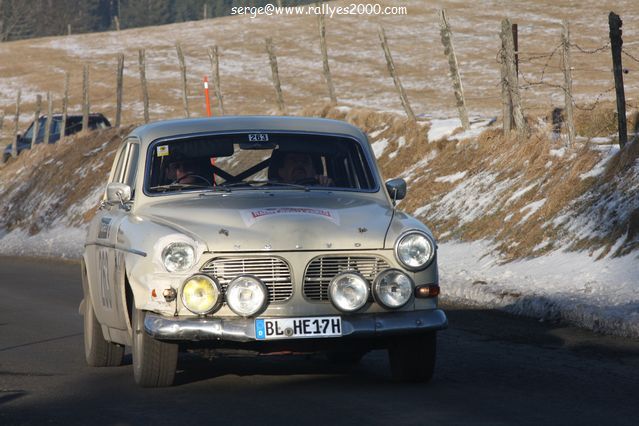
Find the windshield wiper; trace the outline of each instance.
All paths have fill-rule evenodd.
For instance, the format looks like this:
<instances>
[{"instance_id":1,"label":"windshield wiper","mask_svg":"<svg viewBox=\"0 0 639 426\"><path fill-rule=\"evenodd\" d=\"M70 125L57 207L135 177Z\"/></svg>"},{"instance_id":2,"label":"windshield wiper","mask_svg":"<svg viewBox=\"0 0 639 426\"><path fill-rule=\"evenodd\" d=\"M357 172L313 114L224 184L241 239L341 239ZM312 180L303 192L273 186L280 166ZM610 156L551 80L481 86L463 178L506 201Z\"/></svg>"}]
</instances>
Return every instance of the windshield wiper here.
<instances>
[{"instance_id":1,"label":"windshield wiper","mask_svg":"<svg viewBox=\"0 0 639 426\"><path fill-rule=\"evenodd\" d=\"M208 189L213 187L206 185L189 184L183 183L170 183L172 184L161 185L155 186L150 188L150 190L154 190L166 192L167 191L177 191L188 188L206 188Z\"/></svg>"},{"instance_id":2,"label":"windshield wiper","mask_svg":"<svg viewBox=\"0 0 639 426\"><path fill-rule=\"evenodd\" d=\"M288 183L271 180L265 180L267 181L259 180L246 180L248 181L243 181L221 184L220 186L228 188L246 186L248 185L249 187L254 188L253 185L259 185L260 188L266 186L270 185L277 186L283 186L290 187L303 190L305 191L309 191L309 187L305 185L296 184L292 183Z\"/></svg>"}]
</instances>

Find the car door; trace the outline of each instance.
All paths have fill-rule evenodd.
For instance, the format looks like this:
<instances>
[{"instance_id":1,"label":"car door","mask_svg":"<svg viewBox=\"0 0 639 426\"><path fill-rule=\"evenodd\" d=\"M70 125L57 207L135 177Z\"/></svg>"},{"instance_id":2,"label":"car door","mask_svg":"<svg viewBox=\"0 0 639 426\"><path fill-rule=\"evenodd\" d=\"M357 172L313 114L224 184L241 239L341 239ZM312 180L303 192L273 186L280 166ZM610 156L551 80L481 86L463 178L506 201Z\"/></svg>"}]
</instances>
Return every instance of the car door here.
<instances>
[{"instance_id":1,"label":"car door","mask_svg":"<svg viewBox=\"0 0 639 426\"><path fill-rule=\"evenodd\" d=\"M124 252L118 249L118 232L120 224L129 215L130 205L115 204L111 205L103 204L103 207L99 209L93 222L97 228L93 230L95 237L94 256L96 292L93 297L96 315L101 323L117 329L127 329L126 308L122 294L124 275ZM115 167L109 182L125 183L133 188L135 179L139 145L135 139L129 139L118 152L115 161Z\"/></svg>"}]
</instances>

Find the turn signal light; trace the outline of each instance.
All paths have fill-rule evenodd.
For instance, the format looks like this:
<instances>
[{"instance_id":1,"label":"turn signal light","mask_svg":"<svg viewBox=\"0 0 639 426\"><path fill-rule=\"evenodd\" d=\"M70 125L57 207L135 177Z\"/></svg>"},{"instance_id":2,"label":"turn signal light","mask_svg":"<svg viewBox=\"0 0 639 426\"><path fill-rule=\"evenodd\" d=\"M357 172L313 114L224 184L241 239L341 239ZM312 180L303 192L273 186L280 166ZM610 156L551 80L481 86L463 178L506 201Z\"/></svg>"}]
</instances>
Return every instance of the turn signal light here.
<instances>
[{"instance_id":1,"label":"turn signal light","mask_svg":"<svg viewBox=\"0 0 639 426\"><path fill-rule=\"evenodd\" d=\"M415 298L430 298L437 297L440 293L440 289L439 285L431 284L426 285L420 285L415 288Z\"/></svg>"}]
</instances>

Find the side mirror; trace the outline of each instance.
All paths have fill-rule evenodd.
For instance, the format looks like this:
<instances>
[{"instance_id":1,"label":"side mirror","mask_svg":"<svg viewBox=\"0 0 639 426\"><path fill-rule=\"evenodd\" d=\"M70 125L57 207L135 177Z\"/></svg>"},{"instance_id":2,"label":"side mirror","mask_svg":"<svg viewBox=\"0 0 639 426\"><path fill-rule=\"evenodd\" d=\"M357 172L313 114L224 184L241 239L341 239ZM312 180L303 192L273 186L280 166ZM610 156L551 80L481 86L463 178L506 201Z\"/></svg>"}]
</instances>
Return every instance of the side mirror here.
<instances>
[{"instance_id":1,"label":"side mirror","mask_svg":"<svg viewBox=\"0 0 639 426\"><path fill-rule=\"evenodd\" d=\"M405 179L399 178L389 180L385 184L386 188L394 203L398 200L405 198L407 190Z\"/></svg>"},{"instance_id":2,"label":"side mirror","mask_svg":"<svg viewBox=\"0 0 639 426\"><path fill-rule=\"evenodd\" d=\"M131 200L131 187L128 185L120 183L112 182L107 185L106 192L107 203L112 205L119 204L124 205Z\"/></svg>"}]
</instances>

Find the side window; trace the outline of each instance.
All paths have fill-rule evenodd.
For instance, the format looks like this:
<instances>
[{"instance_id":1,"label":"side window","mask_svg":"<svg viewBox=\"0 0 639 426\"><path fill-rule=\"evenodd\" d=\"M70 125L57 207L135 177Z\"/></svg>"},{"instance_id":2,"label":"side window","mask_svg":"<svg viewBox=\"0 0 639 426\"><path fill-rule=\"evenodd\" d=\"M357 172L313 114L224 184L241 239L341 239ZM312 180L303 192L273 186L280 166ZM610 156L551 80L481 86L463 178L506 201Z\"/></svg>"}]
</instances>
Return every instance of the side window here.
<instances>
[{"instance_id":1,"label":"side window","mask_svg":"<svg viewBox=\"0 0 639 426\"><path fill-rule=\"evenodd\" d=\"M115 168L113 169L113 173L111 178L111 182L123 183L123 171L125 162L127 155L127 150L130 144L126 144L118 150L116 160Z\"/></svg>"},{"instance_id":2,"label":"side window","mask_svg":"<svg viewBox=\"0 0 639 426\"><path fill-rule=\"evenodd\" d=\"M127 161L124 169L123 182L130 186L133 189L135 185L137 167L139 151L139 145L136 143L129 143L127 153Z\"/></svg>"}]
</instances>

